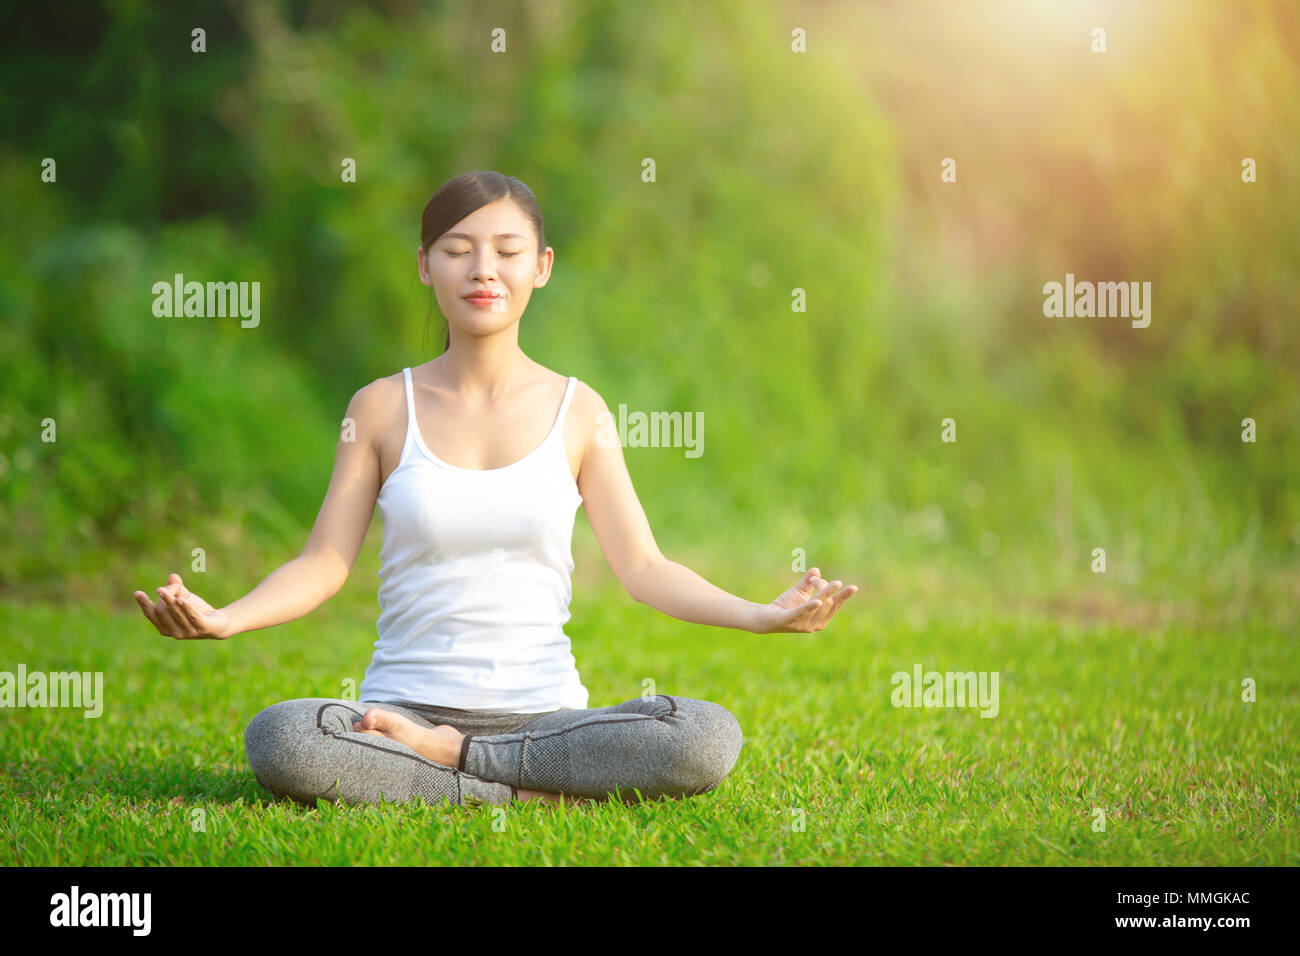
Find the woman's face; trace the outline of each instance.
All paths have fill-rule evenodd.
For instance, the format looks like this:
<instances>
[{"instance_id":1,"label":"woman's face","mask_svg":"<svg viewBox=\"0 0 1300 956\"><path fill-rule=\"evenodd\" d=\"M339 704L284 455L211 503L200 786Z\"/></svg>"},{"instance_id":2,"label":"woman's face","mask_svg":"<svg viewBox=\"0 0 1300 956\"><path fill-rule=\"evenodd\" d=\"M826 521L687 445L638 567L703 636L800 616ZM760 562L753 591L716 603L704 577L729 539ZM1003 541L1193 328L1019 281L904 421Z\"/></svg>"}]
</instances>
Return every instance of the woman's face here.
<instances>
[{"instance_id":1,"label":"woman's face","mask_svg":"<svg viewBox=\"0 0 1300 956\"><path fill-rule=\"evenodd\" d=\"M422 284L432 285L440 309L450 325L474 335L489 335L517 323L530 298L532 290L547 284L554 251L549 247L539 257L533 224L509 197L485 205L458 222L431 244L429 250L419 249L417 256ZM475 292L488 292L493 298L478 300L466 298Z\"/></svg>"}]
</instances>

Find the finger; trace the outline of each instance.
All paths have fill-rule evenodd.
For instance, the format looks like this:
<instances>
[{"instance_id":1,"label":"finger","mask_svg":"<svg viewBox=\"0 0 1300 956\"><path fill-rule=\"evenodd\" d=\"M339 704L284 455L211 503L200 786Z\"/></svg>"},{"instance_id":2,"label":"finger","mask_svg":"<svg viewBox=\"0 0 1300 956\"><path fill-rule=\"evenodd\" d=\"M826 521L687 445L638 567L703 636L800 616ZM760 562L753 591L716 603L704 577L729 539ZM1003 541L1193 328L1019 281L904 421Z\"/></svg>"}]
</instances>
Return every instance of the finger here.
<instances>
[{"instance_id":1,"label":"finger","mask_svg":"<svg viewBox=\"0 0 1300 956\"><path fill-rule=\"evenodd\" d=\"M164 587L158 588L159 600L155 607L155 611L165 628L165 632L168 636L177 637L182 636L183 630L177 616L172 613L172 594Z\"/></svg>"},{"instance_id":2,"label":"finger","mask_svg":"<svg viewBox=\"0 0 1300 956\"><path fill-rule=\"evenodd\" d=\"M197 636L199 632L192 621L180 597L173 592L169 596L169 610L180 628L180 635L187 637Z\"/></svg>"},{"instance_id":3,"label":"finger","mask_svg":"<svg viewBox=\"0 0 1300 956\"><path fill-rule=\"evenodd\" d=\"M838 594L843 588L843 582L837 579L830 582L828 586L830 600L826 603L830 603Z\"/></svg>"},{"instance_id":4,"label":"finger","mask_svg":"<svg viewBox=\"0 0 1300 956\"><path fill-rule=\"evenodd\" d=\"M792 590L797 594L807 597L815 588L815 581L818 571L815 567L807 570L796 584Z\"/></svg>"},{"instance_id":5,"label":"finger","mask_svg":"<svg viewBox=\"0 0 1300 956\"><path fill-rule=\"evenodd\" d=\"M802 603L791 608L783 610L783 623L788 624L806 615L811 611L818 607L820 603L817 599L809 598Z\"/></svg>"},{"instance_id":6,"label":"finger","mask_svg":"<svg viewBox=\"0 0 1300 956\"><path fill-rule=\"evenodd\" d=\"M825 605L825 601L819 598L814 598L809 603L809 609L803 614L798 622L798 630L803 633L810 633L817 630L819 617Z\"/></svg>"},{"instance_id":7,"label":"finger","mask_svg":"<svg viewBox=\"0 0 1300 956\"><path fill-rule=\"evenodd\" d=\"M843 581L835 580L829 583L825 591L820 596L824 595L824 604L814 616L816 623L822 625L834 612L837 606L838 593L843 587Z\"/></svg>"},{"instance_id":8,"label":"finger","mask_svg":"<svg viewBox=\"0 0 1300 956\"><path fill-rule=\"evenodd\" d=\"M153 610L157 619L157 626L160 634L164 636L176 638L179 634L179 628L176 622L168 613L164 605L160 602Z\"/></svg>"},{"instance_id":9,"label":"finger","mask_svg":"<svg viewBox=\"0 0 1300 956\"><path fill-rule=\"evenodd\" d=\"M188 596L182 595L176 599L176 604L185 623L196 633L200 633L203 629L200 615L190 602Z\"/></svg>"},{"instance_id":10,"label":"finger","mask_svg":"<svg viewBox=\"0 0 1300 956\"><path fill-rule=\"evenodd\" d=\"M155 613L153 604L149 600L146 594L140 590L136 590L133 594L133 596L142 609L147 618L156 628L159 627L159 622Z\"/></svg>"},{"instance_id":11,"label":"finger","mask_svg":"<svg viewBox=\"0 0 1300 956\"><path fill-rule=\"evenodd\" d=\"M849 586L842 589L833 596L830 603L830 608L824 620L828 620L837 613L847 600L849 600L859 589L855 586Z\"/></svg>"},{"instance_id":12,"label":"finger","mask_svg":"<svg viewBox=\"0 0 1300 956\"><path fill-rule=\"evenodd\" d=\"M805 625L821 607L823 603L819 598L810 598L803 603L787 610L783 626L789 626L793 628L803 630Z\"/></svg>"},{"instance_id":13,"label":"finger","mask_svg":"<svg viewBox=\"0 0 1300 956\"><path fill-rule=\"evenodd\" d=\"M834 593L828 601L825 612L817 617L817 630L824 629L827 623L838 611L849 598L859 590L858 586L850 585Z\"/></svg>"},{"instance_id":14,"label":"finger","mask_svg":"<svg viewBox=\"0 0 1300 956\"><path fill-rule=\"evenodd\" d=\"M822 589L821 594L832 592L840 586L841 582L836 581L834 582L829 581L819 576L817 576L812 582L817 588Z\"/></svg>"},{"instance_id":15,"label":"finger","mask_svg":"<svg viewBox=\"0 0 1300 956\"><path fill-rule=\"evenodd\" d=\"M820 589L813 595L814 598L821 599L824 603L828 600L828 596L832 593L839 587L841 582L829 582L821 581Z\"/></svg>"},{"instance_id":16,"label":"finger","mask_svg":"<svg viewBox=\"0 0 1300 956\"><path fill-rule=\"evenodd\" d=\"M165 636L176 638L181 637L182 631L179 623L164 602L160 599L159 603L155 606L155 613L158 617L160 626L160 632Z\"/></svg>"}]
</instances>

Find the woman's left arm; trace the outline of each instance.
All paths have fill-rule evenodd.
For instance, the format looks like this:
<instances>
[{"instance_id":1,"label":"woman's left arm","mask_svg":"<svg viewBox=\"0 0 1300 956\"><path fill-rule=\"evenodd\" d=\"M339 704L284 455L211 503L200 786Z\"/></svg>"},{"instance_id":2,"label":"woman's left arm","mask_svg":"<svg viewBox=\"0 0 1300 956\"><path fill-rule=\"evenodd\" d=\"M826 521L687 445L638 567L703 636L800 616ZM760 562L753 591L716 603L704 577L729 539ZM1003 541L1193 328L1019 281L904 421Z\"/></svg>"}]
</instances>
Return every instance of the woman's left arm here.
<instances>
[{"instance_id":1,"label":"woman's left arm","mask_svg":"<svg viewBox=\"0 0 1300 956\"><path fill-rule=\"evenodd\" d=\"M767 605L748 601L720 589L683 565L665 558L659 550L628 473L610 411L600 395L580 381L572 406L584 425L585 443L578 481L587 518L613 572L634 600L651 606L668 615L689 622L740 629L756 633L819 631L858 587L823 581L817 568L810 569L798 583Z\"/></svg>"}]
</instances>

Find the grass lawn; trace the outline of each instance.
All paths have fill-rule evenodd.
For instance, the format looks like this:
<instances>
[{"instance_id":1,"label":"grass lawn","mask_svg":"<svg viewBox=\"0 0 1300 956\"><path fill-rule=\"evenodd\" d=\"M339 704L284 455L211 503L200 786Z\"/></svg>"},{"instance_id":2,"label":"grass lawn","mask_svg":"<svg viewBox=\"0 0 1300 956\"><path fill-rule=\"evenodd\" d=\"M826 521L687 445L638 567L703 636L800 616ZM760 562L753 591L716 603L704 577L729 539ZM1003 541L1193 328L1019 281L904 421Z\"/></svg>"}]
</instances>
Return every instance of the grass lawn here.
<instances>
[{"instance_id":1,"label":"grass lawn","mask_svg":"<svg viewBox=\"0 0 1300 956\"><path fill-rule=\"evenodd\" d=\"M413 805L304 807L274 800L257 785L243 755L243 727L258 710L282 698L343 695L344 680L361 681L374 635L374 594L352 581L338 598L299 621L219 642L178 642L158 636L124 595L120 608L6 604L0 609L5 671L103 671L104 714L91 720L72 710L16 708L0 712L0 862L6 865L555 864L1046 864L1050 865L1293 864L1300 860L1294 759L1300 710L1300 671L1292 632L1274 614L1210 623L1173 614L1078 615L1061 611L858 597L817 635L759 635L679 623L608 589L577 589L569 631L593 708L636 697L650 678L657 692L714 700L730 708L744 728L745 744L730 778L708 795L656 804L565 807L534 802L502 808ZM999 713L985 719L973 708L895 708L891 674L925 670L999 672ZM1240 699L1244 677L1256 678L1258 701Z\"/></svg>"}]
</instances>

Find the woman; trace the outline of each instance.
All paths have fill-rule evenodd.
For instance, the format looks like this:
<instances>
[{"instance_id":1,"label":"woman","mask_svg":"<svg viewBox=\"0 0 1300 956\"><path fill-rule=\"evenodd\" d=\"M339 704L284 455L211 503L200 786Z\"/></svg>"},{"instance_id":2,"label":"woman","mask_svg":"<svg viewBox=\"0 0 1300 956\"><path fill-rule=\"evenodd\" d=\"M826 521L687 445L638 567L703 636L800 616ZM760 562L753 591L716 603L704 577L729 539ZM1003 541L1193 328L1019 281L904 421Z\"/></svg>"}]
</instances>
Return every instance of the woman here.
<instances>
[{"instance_id":1,"label":"woman","mask_svg":"<svg viewBox=\"0 0 1300 956\"><path fill-rule=\"evenodd\" d=\"M517 179L482 170L458 176L437 191L424 209L417 267L448 321L446 351L435 360L365 385L350 401L327 494L304 551L234 603L216 610L172 574L153 605L142 590L133 596L160 633L179 639L221 639L301 617L335 594L347 580L377 503L384 523L378 640L357 701L312 698L278 702L254 716L244 738L255 778L273 794L312 805L318 797L349 802L412 801L497 804L533 799L688 796L712 790L731 771L742 746L741 728L729 710L710 701L663 695L636 698L611 707L590 708L562 625L569 620L572 528L580 503L611 568L634 599L685 621L763 633L818 631L858 588L822 580L816 567L769 605L749 602L723 591L660 553L634 491L618 444L600 437L610 411L595 390L531 361L518 347L518 324L533 290L548 282L555 252L545 245L541 212L530 190Z\"/></svg>"}]
</instances>

